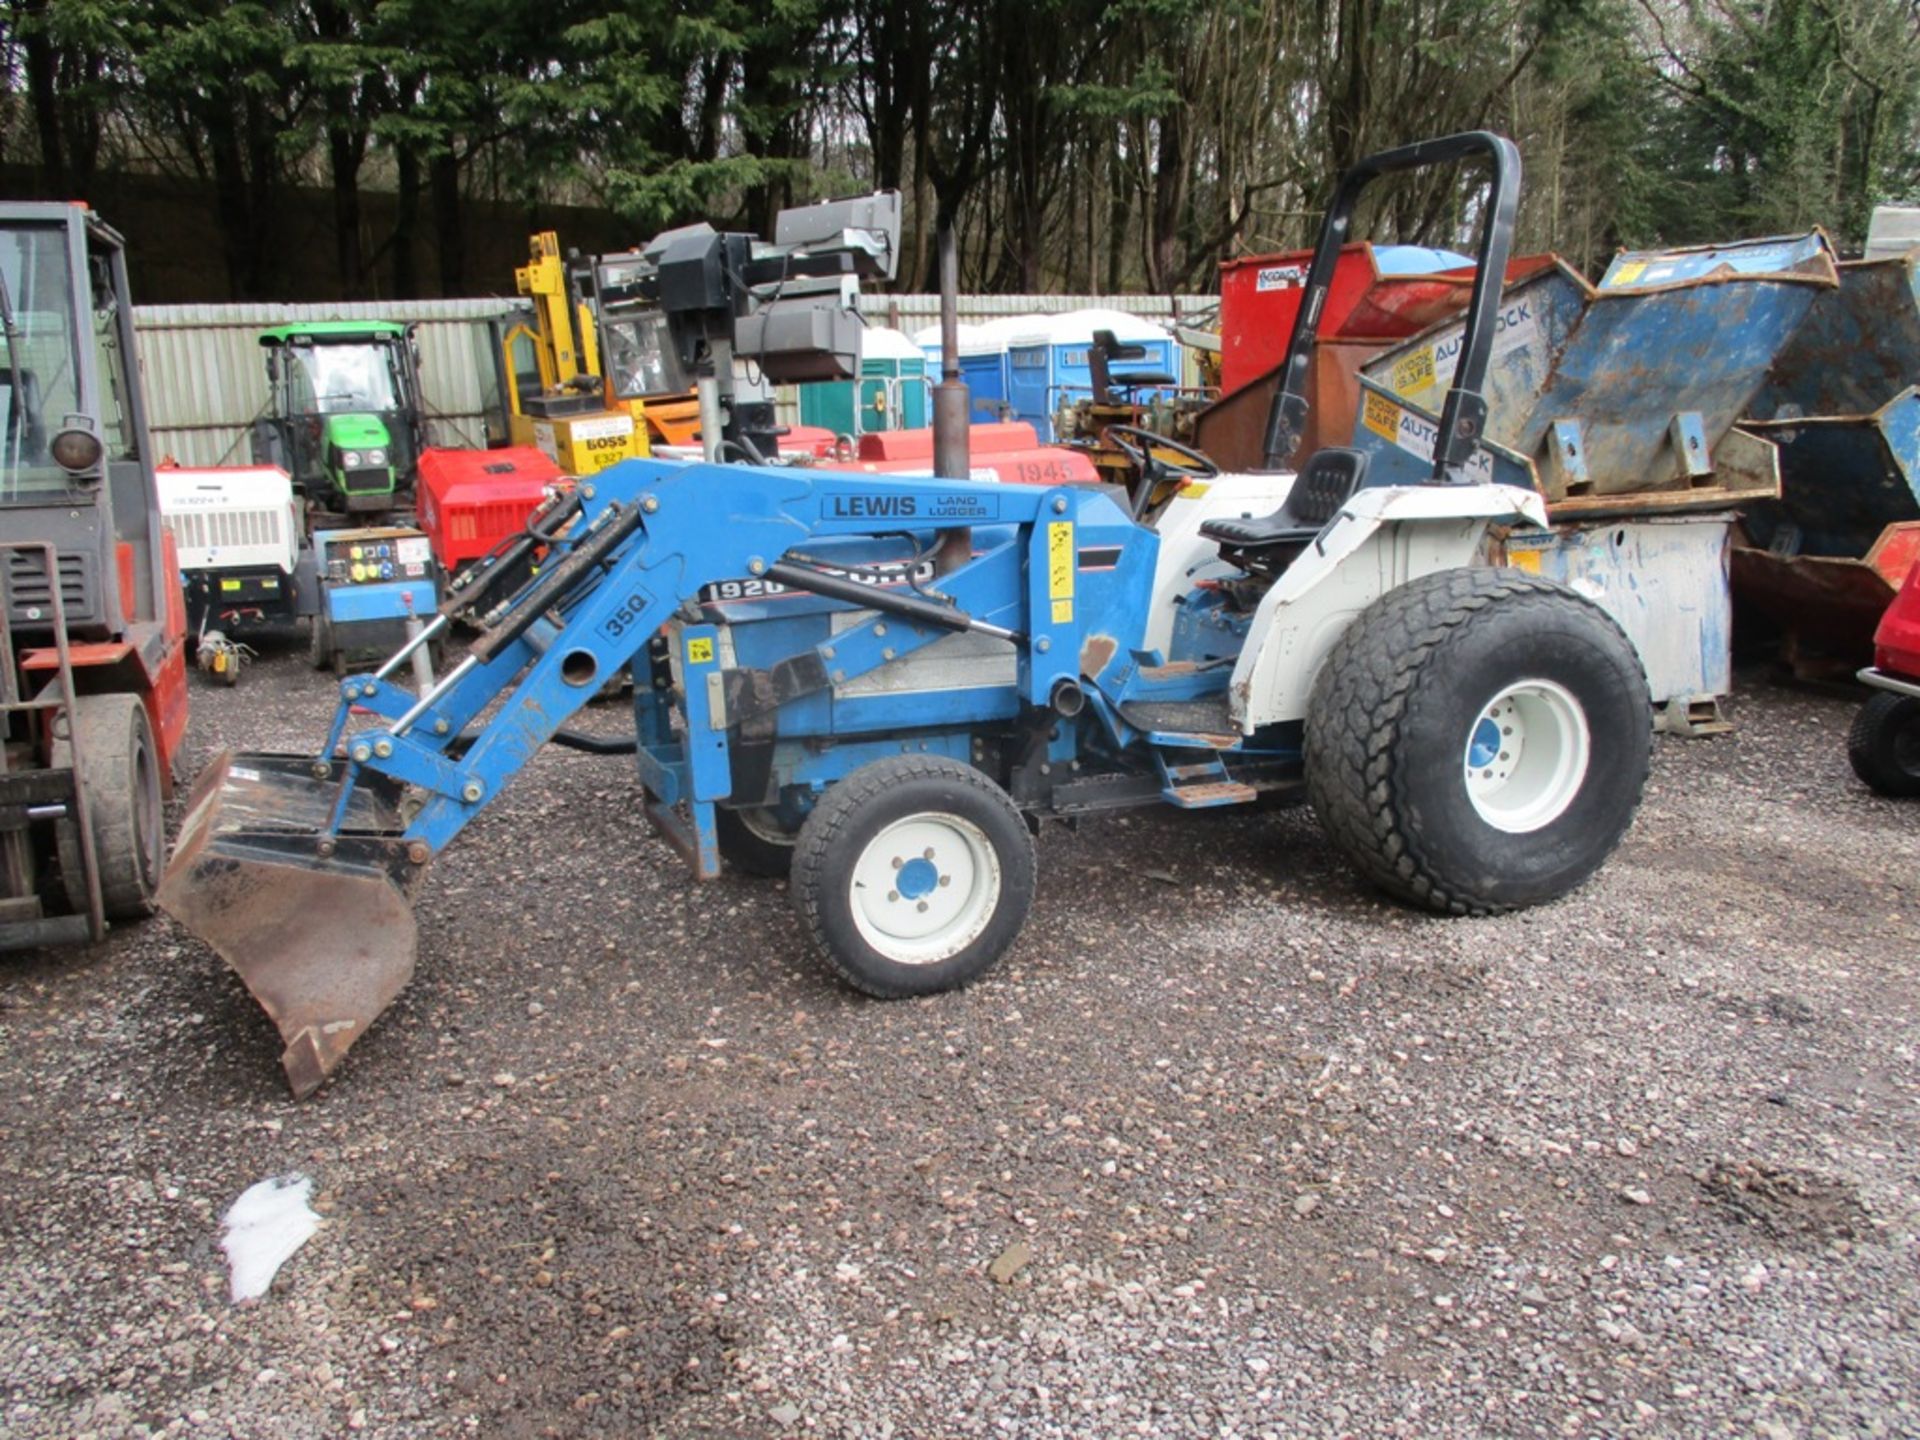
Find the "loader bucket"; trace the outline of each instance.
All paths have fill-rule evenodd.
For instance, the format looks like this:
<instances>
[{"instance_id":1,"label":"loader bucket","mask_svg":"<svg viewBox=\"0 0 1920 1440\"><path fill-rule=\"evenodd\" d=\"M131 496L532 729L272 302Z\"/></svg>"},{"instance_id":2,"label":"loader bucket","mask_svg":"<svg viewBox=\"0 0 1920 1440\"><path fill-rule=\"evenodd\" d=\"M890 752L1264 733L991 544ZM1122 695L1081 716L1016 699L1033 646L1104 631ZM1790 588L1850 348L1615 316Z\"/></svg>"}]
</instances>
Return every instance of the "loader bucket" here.
<instances>
[{"instance_id":1,"label":"loader bucket","mask_svg":"<svg viewBox=\"0 0 1920 1440\"><path fill-rule=\"evenodd\" d=\"M337 834L325 833L342 788L337 767L318 777L313 756L222 752L196 781L180 838L158 895L160 906L223 956L276 1024L286 1045L281 1061L296 1099L313 1093L410 978L415 964L416 933L409 900L428 856L424 846L409 847L401 838L400 788L379 776L361 776Z\"/></svg>"}]
</instances>

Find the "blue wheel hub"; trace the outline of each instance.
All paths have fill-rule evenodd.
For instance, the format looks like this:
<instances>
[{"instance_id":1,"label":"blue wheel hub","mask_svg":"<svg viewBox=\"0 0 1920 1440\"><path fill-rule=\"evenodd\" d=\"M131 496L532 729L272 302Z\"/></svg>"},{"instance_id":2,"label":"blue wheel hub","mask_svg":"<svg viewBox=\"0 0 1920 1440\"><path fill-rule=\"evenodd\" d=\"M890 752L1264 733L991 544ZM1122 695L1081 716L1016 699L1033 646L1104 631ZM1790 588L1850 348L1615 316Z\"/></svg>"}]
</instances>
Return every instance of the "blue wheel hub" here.
<instances>
[{"instance_id":1,"label":"blue wheel hub","mask_svg":"<svg viewBox=\"0 0 1920 1440\"><path fill-rule=\"evenodd\" d=\"M1470 767L1478 769L1490 766L1500 753L1501 737L1500 727L1490 718L1481 718L1473 734L1468 750L1468 763Z\"/></svg>"},{"instance_id":2,"label":"blue wheel hub","mask_svg":"<svg viewBox=\"0 0 1920 1440\"><path fill-rule=\"evenodd\" d=\"M896 890L906 900L917 900L932 892L938 884L939 874L937 867L924 857L916 857L905 862L898 871L896 877Z\"/></svg>"}]
</instances>

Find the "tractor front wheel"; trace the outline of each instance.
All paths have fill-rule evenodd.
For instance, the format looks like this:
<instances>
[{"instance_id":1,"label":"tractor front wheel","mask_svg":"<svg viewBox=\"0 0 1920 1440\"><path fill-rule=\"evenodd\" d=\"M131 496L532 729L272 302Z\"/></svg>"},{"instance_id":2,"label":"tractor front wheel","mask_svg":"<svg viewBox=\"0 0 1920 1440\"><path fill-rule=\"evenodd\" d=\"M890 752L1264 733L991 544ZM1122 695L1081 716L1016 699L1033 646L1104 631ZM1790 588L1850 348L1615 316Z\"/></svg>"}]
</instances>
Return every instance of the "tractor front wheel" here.
<instances>
[{"instance_id":1,"label":"tractor front wheel","mask_svg":"<svg viewBox=\"0 0 1920 1440\"><path fill-rule=\"evenodd\" d=\"M979 770L947 758L903 755L868 763L826 791L801 827L792 865L792 893L804 924L834 969L853 987L879 999L926 995L970 984L995 963L1021 930L1033 896L1036 865L1033 841L1021 814L1006 793Z\"/></svg>"},{"instance_id":2,"label":"tractor front wheel","mask_svg":"<svg viewBox=\"0 0 1920 1440\"><path fill-rule=\"evenodd\" d=\"M1480 568L1443 571L1405 584L1372 604L1337 642L1311 692L1305 735L1306 778L1311 803L1332 840L1367 879L1404 901L1455 914L1498 913L1558 898L1585 882L1615 849L1635 814L1650 764L1651 712L1647 686L1635 648L1607 614L1568 588L1523 572Z\"/></svg>"},{"instance_id":3,"label":"tractor front wheel","mask_svg":"<svg viewBox=\"0 0 1920 1440\"><path fill-rule=\"evenodd\" d=\"M1894 798L1920 797L1920 698L1883 690L1871 697L1858 712L1849 732L1848 757L1857 776L1877 793Z\"/></svg>"}]
</instances>

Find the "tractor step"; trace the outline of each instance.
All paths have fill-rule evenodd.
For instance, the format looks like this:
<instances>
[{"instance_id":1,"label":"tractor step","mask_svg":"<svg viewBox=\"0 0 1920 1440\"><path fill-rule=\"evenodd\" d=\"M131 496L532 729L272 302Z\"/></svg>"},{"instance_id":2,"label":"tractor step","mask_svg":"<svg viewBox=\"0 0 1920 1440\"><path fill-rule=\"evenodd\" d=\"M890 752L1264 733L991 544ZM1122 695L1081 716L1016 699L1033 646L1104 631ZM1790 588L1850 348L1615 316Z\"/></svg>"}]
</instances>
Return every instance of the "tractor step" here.
<instances>
[{"instance_id":1,"label":"tractor step","mask_svg":"<svg viewBox=\"0 0 1920 1440\"><path fill-rule=\"evenodd\" d=\"M1172 763L1164 753L1156 751L1155 760L1165 783L1161 792L1163 800L1182 808L1196 809L1248 803L1257 797L1258 791L1254 786L1233 779L1216 753L1198 761Z\"/></svg>"},{"instance_id":2,"label":"tractor step","mask_svg":"<svg viewBox=\"0 0 1920 1440\"><path fill-rule=\"evenodd\" d=\"M1119 712L1126 723L1143 732L1149 743L1164 747L1221 750L1239 748L1243 738L1229 711L1227 696L1223 693L1201 699L1178 701L1133 701L1122 705Z\"/></svg>"},{"instance_id":3,"label":"tractor step","mask_svg":"<svg viewBox=\"0 0 1920 1440\"><path fill-rule=\"evenodd\" d=\"M1228 780L1169 787L1163 791L1164 797L1171 803L1182 808L1197 809L1242 804L1252 802L1259 793L1255 787L1241 782Z\"/></svg>"}]
</instances>

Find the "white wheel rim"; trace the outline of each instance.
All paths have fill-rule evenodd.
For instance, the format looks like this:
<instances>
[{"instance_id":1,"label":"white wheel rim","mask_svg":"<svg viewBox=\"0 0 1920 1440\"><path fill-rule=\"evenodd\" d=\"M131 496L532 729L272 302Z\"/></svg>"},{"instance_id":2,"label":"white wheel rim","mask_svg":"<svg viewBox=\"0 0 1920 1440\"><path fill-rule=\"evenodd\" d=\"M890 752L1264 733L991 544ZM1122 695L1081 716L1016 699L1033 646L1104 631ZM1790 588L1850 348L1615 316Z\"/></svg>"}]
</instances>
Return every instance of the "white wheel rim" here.
<instances>
[{"instance_id":1,"label":"white wheel rim","mask_svg":"<svg viewBox=\"0 0 1920 1440\"><path fill-rule=\"evenodd\" d=\"M1582 789L1591 759L1590 733L1583 707L1565 687L1551 681L1531 679L1507 686L1481 707L1471 723L1464 750L1464 776L1468 796L1481 820L1506 833L1529 833L1547 826L1566 812Z\"/></svg>"},{"instance_id":2,"label":"white wheel rim","mask_svg":"<svg viewBox=\"0 0 1920 1440\"><path fill-rule=\"evenodd\" d=\"M985 930L997 906L1003 880L998 857L983 831L966 819L950 814L920 813L890 823L866 845L853 868L850 884L851 913L861 937L887 960L906 965L932 965L951 958L966 949Z\"/></svg>"}]
</instances>

